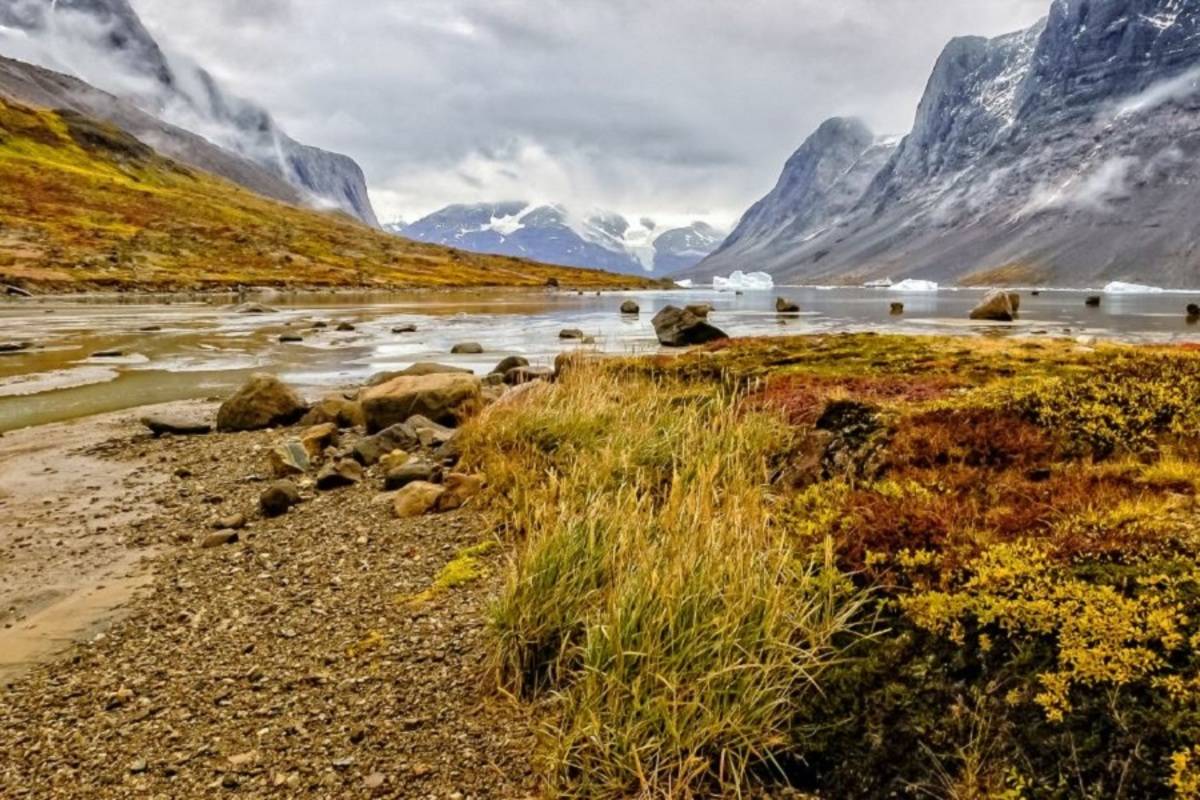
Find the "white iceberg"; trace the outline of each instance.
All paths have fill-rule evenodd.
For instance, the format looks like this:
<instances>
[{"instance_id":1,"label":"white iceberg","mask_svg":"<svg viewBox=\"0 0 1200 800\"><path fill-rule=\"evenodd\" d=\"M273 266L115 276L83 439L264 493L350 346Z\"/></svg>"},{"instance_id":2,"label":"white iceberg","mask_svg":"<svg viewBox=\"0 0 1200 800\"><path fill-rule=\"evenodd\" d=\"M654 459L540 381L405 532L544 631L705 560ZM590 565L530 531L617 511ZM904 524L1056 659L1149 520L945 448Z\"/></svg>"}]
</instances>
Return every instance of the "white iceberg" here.
<instances>
[{"instance_id":1,"label":"white iceberg","mask_svg":"<svg viewBox=\"0 0 1200 800\"><path fill-rule=\"evenodd\" d=\"M713 290L747 290L752 291L769 290L775 287L772 276L763 272L756 272L746 273L739 270L733 272L727 279L716 275L713 279L712 286Z\"/></svg>"},{"instance_id":2,"label":"white iceberg","mask_svg":"<svg viewBox=\"0 0 1200 800\"><path fill-rule=\"evenodd\" d=\"M938 282L916 279L905 279L888 287L888 291L915 293L936 292L940 289Z\"/></svg>"},{"instance_id":3,"label":"white iceberg","mask_svg":"<svg viewBox=\"0 0 1200 800\"><path fill-rule=\"evenodd\" d=\"M1102 291L1106 294L1155 294L1164 293L1163 289L1159 287L1129 283L1117 281L1114 281L1107 284Z\"/></svg>"},{"instance_id":4,"label":"white iceberg","mask_svg":"<svg viewBox=\"0 0 1200 800\"><path fill-rule=\"evenodd\" d=\"M693 279L680 279L673 282L680 288L693 288Z\"/></svg>"},{"instance_id":5,"label":"white iceberg","mask_svg":"<svg viewBox=\"0 0 1200 800\"><path fill-rule=\"evenodd\" d=\"M889 288L893 286L893 281L889 278L882 278L884 279L879 279L867 281L863 285L864 288Z\"/></svg>"}]
</instances>

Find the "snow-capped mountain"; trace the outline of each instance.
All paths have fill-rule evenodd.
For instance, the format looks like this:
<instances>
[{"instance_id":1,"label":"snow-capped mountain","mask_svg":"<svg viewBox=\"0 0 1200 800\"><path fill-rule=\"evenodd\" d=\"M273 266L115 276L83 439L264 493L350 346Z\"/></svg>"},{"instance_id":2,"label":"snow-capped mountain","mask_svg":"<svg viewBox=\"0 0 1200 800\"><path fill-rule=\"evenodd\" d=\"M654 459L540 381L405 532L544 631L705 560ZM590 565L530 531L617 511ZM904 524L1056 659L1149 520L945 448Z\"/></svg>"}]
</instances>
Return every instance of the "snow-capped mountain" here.
<instances>
[{"instance_id":1,"label":"snow-capped mountain","mask_svg":"<svg viewBox=\"0 0 1200 800\"><path fill-rule=\"evenodd\" d=\"M391 224L384 228L405 237L479 252L524 257L547 263L597 268L629 274L652 273L662 275L695 265L720 243L722 235L706 223L696 222L684 228L665 229L644 218L633 224L619 214L603 211L578 216L559 205L533 205L521 202L503 202L448 206L409 225Z\"/></svg>"},{"instance_id":2,"label":"snow-capped mountain","mask_svg":"<svg viewBox=\"0 0 1200 800\"><path fill-rule=\"evenodd\" d=\"M721 248L688 274L701 277L743 269L764 270L789 281L858 282L887 276L973 283L1037 283L1084 286L1115 280L1193 287L1200 284L1200 117L1200 4L1189 0L1055 0L1047 18L1030 29L994 39L967 37L951 40L936 63L909 134L897 143L875 138L859 122L828 121L790 158L777 187L749 211Z\"/></svg>"},{"instance_id":3,"label":"snow-capped mountain","mask_svg":"<svg viewBox=\"0 0 1200 800\"><path fill-rule=\"evenodd\" d=\"M228 94L207 71L182 59L167 57L126 0L0 0L0 53L73 76L128 101L172 126L190 131L235 154L252 161L299 191L297 196L314 205L341 209L369 224L378 226L361 168L351 158L299 143L288 136L264 108ZM98 115L118 125L130 114ZM144 134L146 125L127 133Z\"/></svg>"}]
</instances>

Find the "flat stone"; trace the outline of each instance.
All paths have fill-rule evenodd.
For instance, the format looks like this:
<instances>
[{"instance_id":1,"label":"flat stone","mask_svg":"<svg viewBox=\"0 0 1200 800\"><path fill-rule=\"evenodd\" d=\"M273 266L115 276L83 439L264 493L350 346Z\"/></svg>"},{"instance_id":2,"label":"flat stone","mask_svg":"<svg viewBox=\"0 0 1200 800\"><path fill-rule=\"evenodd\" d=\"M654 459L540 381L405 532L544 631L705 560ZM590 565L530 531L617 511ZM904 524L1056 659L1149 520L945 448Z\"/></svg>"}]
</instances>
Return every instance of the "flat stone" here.
<instances>
[{"instance_id":1,"label":"flat stone","mask_svg":"<svg viewBox=\"0 0 1200 800\"><path fill-rule=\"evenodd\" d=\"M317 488L324 491L346 487L361 482L364 476L362 465L354 459L347 458L326 465L317 476L316 483Z\"/></svg>"},{"instance_id":2,"label":"flat stone","mask_svg":"<svg viewBox=\"0 0 1200 800\"><path fill-rule=\"evenodd\" d=\"M208 422L191 419L154 415L149 415L141 419L141 423L150 430L154 436L171 435L201 435L211 433L212 425Z\"/></svg>"},{"instance_id":3,"label":"flat stone","mask_svg":"<svg viewBox=\"0 0 1200 800\"><path fill-rule=\"evenodd\" d=\"M200 545L201 549L209 549L226 545L238 542L239 538L239 534L234 530L221 530L207 535L202 541Z\"/></svg>"}]
</instances>

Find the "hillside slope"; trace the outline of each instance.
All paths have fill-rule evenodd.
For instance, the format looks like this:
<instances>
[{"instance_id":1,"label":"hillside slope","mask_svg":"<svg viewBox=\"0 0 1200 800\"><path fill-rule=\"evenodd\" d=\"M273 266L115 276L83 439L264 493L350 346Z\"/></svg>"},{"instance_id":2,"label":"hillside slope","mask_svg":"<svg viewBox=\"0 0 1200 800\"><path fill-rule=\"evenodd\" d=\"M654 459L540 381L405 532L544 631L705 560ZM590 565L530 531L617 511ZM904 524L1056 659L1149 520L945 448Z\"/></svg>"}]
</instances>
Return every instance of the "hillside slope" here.
<instances>
[{"instance_id":1,"label":"hillside slope","mask_svg":"<svg viewBox=\"0 0 1200 800\"><path fill-rule=\"evenodd\" d=\"M218 178L167 159L123 131L75 112L38 109L0 99L0 281L30 289L66 291L105 288L168 290L210 288L239 285L409 287L514 285L539 286L553 278L565 285L607 287L644 285L645 280L595 271L548 266L519 259L471 254L440 246L417 243L378 232L348 218L296 208L266 199Z\"/></svg>"}]
</instances>

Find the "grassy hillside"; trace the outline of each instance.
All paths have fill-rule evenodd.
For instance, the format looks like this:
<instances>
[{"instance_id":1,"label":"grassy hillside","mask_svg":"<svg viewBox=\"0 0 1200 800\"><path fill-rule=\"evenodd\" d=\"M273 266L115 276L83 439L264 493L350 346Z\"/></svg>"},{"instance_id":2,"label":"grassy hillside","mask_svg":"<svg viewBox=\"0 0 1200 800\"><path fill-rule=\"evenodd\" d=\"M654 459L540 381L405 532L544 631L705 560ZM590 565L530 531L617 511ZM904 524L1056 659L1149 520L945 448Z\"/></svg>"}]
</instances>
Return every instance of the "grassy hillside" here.
<instances>
[{"instance_id":1,"label":"grassy hillside","mask_svg":"<svg viewBox=\"0 0 1200 800\"><path fill-rule=\"evenodd\" d=\"M519 259L479 255L395 238L335 215L294 208L258 196L222 180L167 160L123 132L74 113L35 109L0 101L0 281L42 290L78 290L100 288L178 289L211 288L240 284L314 286L413 287L512 285L541 286L554 277L564 286L611 287L641 285L639 278L537 264Z\"/></svg>"},{"instance_id":2,"label":"grassy hillside","mask_svg":"<svg viewBox=\"0 0 1200 800\"><path fill-rule=\"evenodd\" d=\"M487 472L502 522L517 548L506 589L492 612L497 672L508 689L552 709L541 764L554 797L756 797L785 783L831 798L1200 798L1200 456L1200 357L1192 348L1083 347L1068 341L1019 341L859 335L733 342L681 357L576 364L531 400L498 405L466 428L466 460Z\"/></svg>"}]
</instances>

